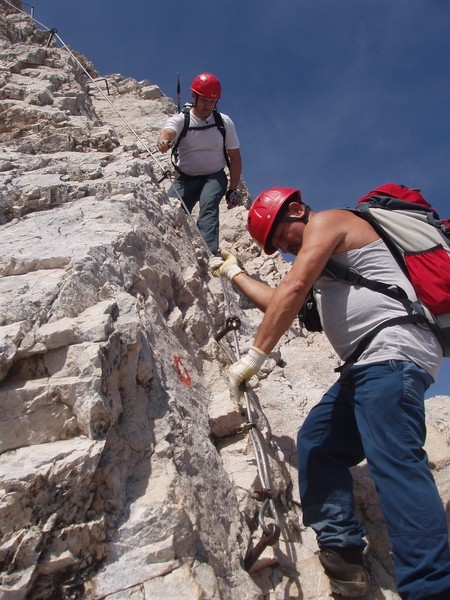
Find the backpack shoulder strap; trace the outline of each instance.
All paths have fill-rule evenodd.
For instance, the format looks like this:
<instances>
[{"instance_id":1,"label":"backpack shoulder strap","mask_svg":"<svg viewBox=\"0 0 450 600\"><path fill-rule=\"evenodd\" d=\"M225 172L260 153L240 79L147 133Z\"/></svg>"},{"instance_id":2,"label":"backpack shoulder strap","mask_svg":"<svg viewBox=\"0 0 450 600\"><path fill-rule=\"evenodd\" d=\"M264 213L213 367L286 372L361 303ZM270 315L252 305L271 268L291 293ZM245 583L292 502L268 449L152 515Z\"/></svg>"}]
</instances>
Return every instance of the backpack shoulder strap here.
<instances>
[{"instance_id":1,"label":"backpack shoulder strap","mask_svg":"<svg viewBox=\"0 0 450 600\"><path fill-rule=\"evenodd\" d=\"M216 109L214 109L213 112L214 117L216 126L223 138L223 148L225 160L228 168L230 168L230 161L226 147L226 131L222 116L220 112Z\"/></svg>"},{"instance_id":2,"label":"backpack shoulder strap","mask_svg":"<svg viewBox=\"0 0 450 600\"><path fill-rule=\"evenodd\" d=\"M224 138L226 136L226 132L225 127L221 113L215 108L213 111L213 115L215 120L215 124L217 128L218 128Z\"/></svg>"},{"instance_id":3,"label":"backpack shoulder strap","mask_svg":"<svg viewBox=\"0 0 450 600\"><path fill-rule=\"evenodd\" d=\"M363 276L356 270L345 266L330 259L322 272L325 274L353 286L362 286L376 292L381 293L402 303L407 311L406 315L388 319L380 323L362 338L353 352L346 360L344 364L334 370L343 374L351 365L356 362L362 353L369 345L376 335L384 328L405 323L425 323L429 325L428 321L419 302L414 302L409 299L405 291L400 286L393 284L387 284L380 281L369 279Z\"/></svg>"},{"instance_id":4,"label":"backpack shoulder strap","mask_svg":"<svg viewBox=\"0 0 450 600\"><path fill-rule=\"evenodd\" d=\"M181 141L186 135L189 129L190 121L190 111L183 111L184 115L184 122L183 127L172 149L171 156L171 160L174 167L180 174L182 172L177 165L178 155L178 148Z\"/></svg>"},{"instance_id":5,"label":"backpack shoulder strap","mask_svg":"<svg viewBox=\"0 0 450 600\"><path fill-rule=\"evenodd\" d=\"M405 291L401 287L394 284L388 284L375 280L370 279L363 276L355 269L345 266L331 259L329 260L324 269L324 273L334 278L355 286L361 286L380 293L402 302L406 307L410 307L413 303L408 297Z\"/></svg>"},{"instance_id":6,"label":"backpack shoulder strap","mask_svg":"<svg viewBox=\"0 0 450 600\"><path fill-rule=\"evenodd\" d=\"M411 314L419 314L422 321L427 322L426 316L421 304L410 299L403 288L395 284L388 284L381 281L370 279L363 276L355 269L345 266L331 259L326 265L323 271L324 274L351 285L365 287L371 290L385 295L402 303L406 310Z\"/></svg>"},{"instance_id":7,"label":"backpack shoulder strap","mask_svg":"<svg viewBox=\"0 0 450 600\"><path fill-rule=\"evenodd\" d=\"M377 220L370 210L370 205L367 203L360 203L357 208L351 209L345 209L362 218L370 224L386 245L404 274L409 278L409 276L402 254L397 246L390 236L380 223Z\"/></svg>"},{"instance_id":8,"label":"backpack shoulder strap","mask_svg":"<svg viewBox=\"0 0 450 600\"><path fill-rule=\"evenodd\" d=\"M423 323L423 318L419 315L406 315L392 318L382 322L364 336L360 341L355 349L342 365L334 369L336 372L341 373L341 379L345 379L348 369L355 363L377 334L387 327L409 323Z\"/></svg>"},{"instance_id":9,"label":"backpack shoulder strap","mask_svg":"<svg viewBox=\"0 0 450 600\"><path fill-rule=\"evenodd\" d=\"M180 173L182 173L177 165L178 155L178 148L182 140L186 135L189 130L201 130L208 129L215 126L221 134L223 139L223 147L224 157L228 168L230 168L230 160L226 148L226 131L222 116L218 110L214 109L213 114L215 121L213 125L208 125L201 127L190 127L190 111L184 111L184 124L181 132L177 139L175 144L172 149L171 157L174 168Z\"/></svg>"}]
</instances>

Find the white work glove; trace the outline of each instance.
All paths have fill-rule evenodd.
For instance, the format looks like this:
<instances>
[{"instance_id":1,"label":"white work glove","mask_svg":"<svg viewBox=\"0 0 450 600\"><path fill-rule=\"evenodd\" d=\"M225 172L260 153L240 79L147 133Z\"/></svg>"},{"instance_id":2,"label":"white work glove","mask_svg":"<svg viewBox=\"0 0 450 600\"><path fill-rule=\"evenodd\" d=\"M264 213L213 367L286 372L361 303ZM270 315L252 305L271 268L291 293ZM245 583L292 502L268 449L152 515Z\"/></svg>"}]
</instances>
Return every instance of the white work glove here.
<instances>
[{"instance_id":1,"label":"white work glove","mask_svg":"<svg viewBox=\"0 0 450 600\"><path fill-rule=\"evenodd\" d=\"M242 268L238 264L238 259L225 249L220 249L221 256L214 256L209 259L209 268L213 276L217 277L220 275L226 276L231 281L237 274L244 272Z\"/></svg>"},{"instance_id":2,"label":"white work glove","mask_svg":"<svg viewBox=\"0 0 450 600\"><path fill-rule=\"evenodd\" d=\"M242 382L248 380L259 371L267 356L264 352L254 346L252 346L247 353L238 361L229 367L228 372L230 388L236 399L239 400L239 387Z\"/></svg>"}]
</instances>

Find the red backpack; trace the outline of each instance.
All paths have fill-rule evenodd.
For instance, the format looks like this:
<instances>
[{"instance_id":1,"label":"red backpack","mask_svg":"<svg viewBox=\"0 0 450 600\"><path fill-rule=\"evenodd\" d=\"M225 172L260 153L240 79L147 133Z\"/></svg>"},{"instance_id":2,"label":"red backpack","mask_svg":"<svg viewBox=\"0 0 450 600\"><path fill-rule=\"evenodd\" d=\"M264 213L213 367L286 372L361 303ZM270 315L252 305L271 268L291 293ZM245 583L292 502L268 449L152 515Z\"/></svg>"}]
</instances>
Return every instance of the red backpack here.
<instances>
[{"instance_id":1,"label":"red backpack","mask_svg":"<svg viewBox=\"0 0 450 600\"><path fill-rule=\"evenodd\" d=\"M353 363L382 328L402 322L426 322L437 336L443 348L444 356L450 357L450 219L441 220L437 212L417 190L393 183L388 183L380 186L359 200L355 209L350 210L370 223L384 241L402 269L412 283L418 297L418 302L411 302L402 288L362 277L355 271L347 268L331 260L325 268L327 273L352 285L361 285L395 298L405 306L406 316L388 320L379 326L365 338L345 364Z\"/></svg>"}]
</instances>

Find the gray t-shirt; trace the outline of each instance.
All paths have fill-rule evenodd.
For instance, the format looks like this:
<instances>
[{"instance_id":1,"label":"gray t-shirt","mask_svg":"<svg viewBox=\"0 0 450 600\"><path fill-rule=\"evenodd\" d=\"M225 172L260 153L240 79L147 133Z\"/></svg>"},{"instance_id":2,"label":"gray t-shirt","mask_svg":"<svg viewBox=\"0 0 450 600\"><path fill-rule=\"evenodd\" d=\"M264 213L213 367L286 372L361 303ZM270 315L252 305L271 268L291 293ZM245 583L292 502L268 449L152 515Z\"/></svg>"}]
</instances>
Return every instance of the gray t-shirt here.
<instances>
[{"instance_id":1,"label":"gray t-shirt","mask_svg":"<svg viewBox=\"0 0 450 600\"><path fill-rule=\"evenodd\" d=\"M382 294L363 287L353 286L324 275L317 280L314 286L315 295L324 331L339 357L343 360L349 357L363 337L380 323L394 317L406 315L406 311L401 303ZM410 360L422 367L434 378L436 378L442 357L442 349L436 337L426 325L404 324L388 327L379 332L358 360L359 365L393 359ZM410 299L417 300L413 287L401 270L384 242L380 239L362 248L334 255L333 260L346 266L355 268L363 277L398 285L404 289Z\"/></svg>"}]
</instances>

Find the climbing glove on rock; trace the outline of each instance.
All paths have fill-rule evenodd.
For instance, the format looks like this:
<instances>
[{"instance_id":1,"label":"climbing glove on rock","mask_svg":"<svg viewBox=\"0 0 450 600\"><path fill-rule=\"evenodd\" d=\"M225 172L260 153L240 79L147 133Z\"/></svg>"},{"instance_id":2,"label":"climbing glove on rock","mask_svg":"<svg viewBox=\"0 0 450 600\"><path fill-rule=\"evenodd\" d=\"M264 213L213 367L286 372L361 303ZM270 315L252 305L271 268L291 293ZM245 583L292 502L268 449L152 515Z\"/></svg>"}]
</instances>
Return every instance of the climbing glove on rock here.
<instances>
[{"instance_id":1,"label":"climbing glove on rock","mask_svg":"<svg viewBox=\"0 0 450 600\"><path fill-rule=\"evenodd\" d=\"M239 387L242 382L248 380L259 371L267 356L264 352L254 346L252 346L247 353L238 361L229 367L228 372L230 387L236 399L239 399Z\"/></svg>"},{"instance_id":2,"label":"climbing glove on rock","mask_svg":"<svg viewBox=\"0 0 450 600\"><path fill-rule=\"evenodd\" d=\"M214 256L209 259L209 268L213 276L217 276L222 275L227 277L231 281L238 274L244 272L243 269L239 267L237 258L228 251L221 248L220 252L222 256Z\"/></svg>"}]
</instances>

